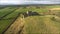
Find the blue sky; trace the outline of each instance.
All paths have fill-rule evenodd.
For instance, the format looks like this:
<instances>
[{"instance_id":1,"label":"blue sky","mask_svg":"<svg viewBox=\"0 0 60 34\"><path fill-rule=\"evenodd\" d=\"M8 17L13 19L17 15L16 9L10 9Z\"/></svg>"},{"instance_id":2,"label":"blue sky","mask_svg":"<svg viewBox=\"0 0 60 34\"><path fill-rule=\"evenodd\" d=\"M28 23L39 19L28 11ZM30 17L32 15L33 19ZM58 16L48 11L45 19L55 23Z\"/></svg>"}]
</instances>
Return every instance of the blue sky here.
<instances>
[{"instance_id":1,"label":"blue sky","mask_svg":"<svg viewBox=\"0 0 60 34\"><path fill-rule=\"evenodd\" d=\"M60 0L0 0L0 5L15 5L26 4L60 4Z\"/></svg>"}]
</instances>

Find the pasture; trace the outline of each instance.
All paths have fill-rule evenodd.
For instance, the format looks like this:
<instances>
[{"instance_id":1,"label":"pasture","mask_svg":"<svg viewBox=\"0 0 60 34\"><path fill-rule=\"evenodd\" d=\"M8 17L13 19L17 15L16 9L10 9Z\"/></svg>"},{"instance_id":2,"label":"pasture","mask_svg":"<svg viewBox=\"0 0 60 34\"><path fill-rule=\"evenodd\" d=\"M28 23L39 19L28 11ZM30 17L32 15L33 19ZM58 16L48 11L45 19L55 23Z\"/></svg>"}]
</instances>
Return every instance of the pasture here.
<instances>
[{"instance_id":1,"label":"pasture","mask_svg":"<svg viewBox=\"0 0 60 34\"><path fill-rule=\"evenodd\" d=\"M26 16L23 15L23 13L26 13L27 11L32 11L32 12L35 12L39 14L42 14L38 16L38 15L34 15L34 16L31 15L31 16L28 16L25 18L22 21L26 22L24 23L24 28L22 29L22 32L23 34L59 34L60 33L60 26L59 26L60 25L60 21L59 21L60 19L59 19L60 17L59 17L59 13L58 12L56 13L57 15L53 15L54 11L52 12L52 14L50 14L49 9L52 9L52 8L60 8L58 4L57 6L27 6L27 7L11 7L9 6L9 7L5 7L1 9L0 7L0 34L4 33L5 32L8 31L9 27L11 27L11 25L15 23L15 20L17 23L15 24L14 28L18 29L18 30L21 30L15 27L15 26L19 25L18 27L20 26L19 24L24 22L20 22L20 18L22 18ZM58 19L52 17L59 17ZM18 15L20 18L18 18ZM16 19L18 19L16 20ZM16 25L16 24L18 24ZM16 30L18 32L17 30ZM60 11L59 11L60 12ZM19 23L18 22L19 22ZM12 31L12 30L11 31ZM9 33L8 33L9 34ZM21 34L21 33L20 34Z\"/></svg>"},{"instance_id":2,"label":"pasture","mask_svg":"<svg viewBox=\"0 0 60 34\"><path fill-rule=\"evenodd\" d=\"M60 22L57 22L51 19L53 16L48 15L46 16L33 16L25 18L25 26L23 30L23 33L26 34L59 34L60 32L60 26L59 28Z\"/></svg>"}]
</instances>

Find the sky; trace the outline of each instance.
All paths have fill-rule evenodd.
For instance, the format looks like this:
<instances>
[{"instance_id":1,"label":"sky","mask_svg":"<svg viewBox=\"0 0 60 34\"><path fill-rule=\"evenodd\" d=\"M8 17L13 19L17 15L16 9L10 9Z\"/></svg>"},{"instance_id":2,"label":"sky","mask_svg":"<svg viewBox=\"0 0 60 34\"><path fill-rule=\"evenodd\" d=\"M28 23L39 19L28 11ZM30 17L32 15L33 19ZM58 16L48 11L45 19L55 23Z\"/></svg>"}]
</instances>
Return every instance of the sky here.
<instances>
[{"instance_id":1,"label":"sky","mask_svg":"<svg viewBox=\"0 0 60 34\"><path fill-rule=\"evenodd\" d=\"M60 4L60 0L0 0L0 5L17 5L28 4Z\"/></svg>"}]
</instances>

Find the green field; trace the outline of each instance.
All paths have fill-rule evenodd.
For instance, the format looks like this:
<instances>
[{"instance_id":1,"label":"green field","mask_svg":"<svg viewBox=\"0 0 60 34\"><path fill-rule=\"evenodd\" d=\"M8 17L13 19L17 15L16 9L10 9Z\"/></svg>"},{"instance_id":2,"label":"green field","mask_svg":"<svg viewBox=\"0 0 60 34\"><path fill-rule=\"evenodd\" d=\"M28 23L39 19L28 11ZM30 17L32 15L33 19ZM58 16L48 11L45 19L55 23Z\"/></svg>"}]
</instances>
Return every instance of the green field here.
<instances>
[{"instance_id":1,"label":"green field","mask_svg":"<svg viewBox=\"0 0 60 34\"><path fill-rule=\"evenodd\" d=\"M5 7L6 8L0 9L0 34L2 34L2 32L4 32L8 27L11 26L11 25L16 18L19 18L17 17L18 16L18 14L26 13L27 11L37 12L38 14L41 14L42 13L43 15L39 15L39 16L37 15L37 16L28 16L28 17L24 18L24 21L25 21L25 25L24 25L23 32L24 34L60 34L60 19L59 19L60 17L52 14L51 16L48 12L50 8L51 9L51 8L60 8L59 6L44 6L43 8L42 6L37 7L37 6L28 6L28 7ZM55 17L58 17L58 19L56 18ZM45 13L47 13L46 15ZM54 12L54 11L53 11ZM54 17L54 18L53 18Z\"/></svg>"},{"instance_id":2,"label":"green field","mask_svg":"<svg viewBox=\"0 0 60 34\"><path fill-rule=\"evenodd\" d=\"M19 10L17 8L7 7L8 8L1 9L0 12L0 19L1 17L0 22L0 33L1 33L6 29L7 29L8 26L12 23L19 13L17 10Z\"/></svg>"}]
</instances>

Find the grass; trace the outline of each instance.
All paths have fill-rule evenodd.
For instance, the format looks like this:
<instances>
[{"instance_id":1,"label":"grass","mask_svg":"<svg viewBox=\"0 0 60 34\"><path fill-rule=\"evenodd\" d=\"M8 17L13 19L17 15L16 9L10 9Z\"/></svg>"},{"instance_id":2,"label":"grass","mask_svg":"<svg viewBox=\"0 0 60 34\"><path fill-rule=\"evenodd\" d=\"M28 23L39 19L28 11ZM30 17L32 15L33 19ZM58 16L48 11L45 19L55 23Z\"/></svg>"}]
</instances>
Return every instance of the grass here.
<instances>
[{"instance_id":1,"label":"grass","mask_svg":"<svg viewBox=\"0 0 60 34\"><path fill-rule=\"evenodd\" d=\"M60 32L60 26L59 28L60 23L58 22L53 21L49 18L51 18L51 15L50 17L46 16L33 16L25 18L25 22L26 20L25 25L25 26L23 30L25 34L59 34Z\"/></svg>"},{"instance_id":2,"label":"grass","mask_svg":"<svg viewBox=\"0 0 60 34\"><path fill-rule=\"evenodd\" d=\"M14 19L11 19L7 20L0 20L0 34L2 34L2 33L8 26L9 25L10 25L13 20Z\"/></svg>"},{"instance_id":3,"label":"grass","mask_svg":"<svg viewBox=\"0 0 60 34\"><path fill-rule=\"evenodd\" d=\"M25 34L59 34L60 30L60 25L59 27L60 23L52 20L51 17L53 16L49 15L50 16L45 15L47 16L29 16L25 18L24 17L25 22L25 26L23 30ZM12 22L18 14L19 13L29 11L33 11L39 13L44 12L48 12L49 7L50 8L55 8L52 6L47 6L46 8L42 8L41 6L41 8L37 8L32 6L33 7L28 8L20 7L17 9L17 7L8 7L1 9L0 10L0 17L5 15L13 10L15 11L2 18L2 20L0 20L0 34L9 26L9 24L13 23ZM15 8L16 9L18 10L14 10ZM56 5L56 7L57 7L57 6ZM12 19L9 19L10 18ZM3 20L4 19L6 20ZM7 21L7 19L8 19L8 20Z\"/></svg>"},{"instance_id":4,"label":"grass","mask_svg":"<svg viewBox=\"0 0 60 34\"><path fill-rule=\"evenodd\" d=\"M1 19L0 22L0 34L2 34L2 33L13 21L17 16L19 12L16 10L15 11L10 14L9 14ZM5 13L8 13L15 9L18 9L16 8L9 8L11 9L7 8L7 9L2 10L1 13L2 11L1 17L4 12L4 10L5 10ZM12 19L9 19L10 18Z\"/></svg>"},{"instance_id":5,"label":"grass","mask_svg":"<svg viewBox=\"0 0 60 34\"><path fill-rule=\"evenodd\" d=\"M4 19L15 18L16 18L16 17L20 12L19 11L21 10L18 9L16 10L12 13L3 18Z\"/></svg>"},{"instance_id":6,"label":"grass","mask_svg":"<svg viewBox=\"0 0 60 34\"><path fill-rule=\"evenodd\" d=\"M9 8L7 8L0 10L0 17L4 17L2 16L9 14L10 12L14 12L12 11L16 9L17 8L10 9L12 8L7 7Z\"/></svg>"},{"instance_id":7,"label":"grass","mask_svg":"<svg viewBox=\"0 0 60 34\"><path fill-rule=\"evenodd\" d=\"M45 9L41 8L37 9L38 8L32 7L28 8L20 8L20 12L23 12L32 11L40 13L41 12L47 12L48 11L47 8L43 8Z\"/></svg>"}]
</instances>

